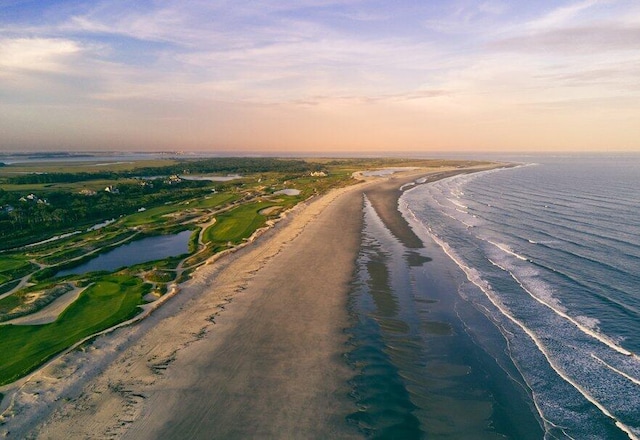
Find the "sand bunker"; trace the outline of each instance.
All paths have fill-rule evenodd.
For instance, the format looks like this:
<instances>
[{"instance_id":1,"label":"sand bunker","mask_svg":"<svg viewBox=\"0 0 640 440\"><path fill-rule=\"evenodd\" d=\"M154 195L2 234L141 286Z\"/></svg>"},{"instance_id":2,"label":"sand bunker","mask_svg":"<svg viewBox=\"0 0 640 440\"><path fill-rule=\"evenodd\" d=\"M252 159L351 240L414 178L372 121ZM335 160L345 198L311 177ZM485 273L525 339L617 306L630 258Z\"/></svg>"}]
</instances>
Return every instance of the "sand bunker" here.
<instances>
[{"instance_id":1,"label":"sand bunker","mask_svg":"<svg viewBox=\"0 0 640 440\"><path fill-rule=\"evenodd\" d=\"M75 288L59 297L42 309L37 312L5 322L4 324L25 325L38 325L47 324L55 321L62 312L75 301L86 288Z\"/></svg>"}]
</instances>

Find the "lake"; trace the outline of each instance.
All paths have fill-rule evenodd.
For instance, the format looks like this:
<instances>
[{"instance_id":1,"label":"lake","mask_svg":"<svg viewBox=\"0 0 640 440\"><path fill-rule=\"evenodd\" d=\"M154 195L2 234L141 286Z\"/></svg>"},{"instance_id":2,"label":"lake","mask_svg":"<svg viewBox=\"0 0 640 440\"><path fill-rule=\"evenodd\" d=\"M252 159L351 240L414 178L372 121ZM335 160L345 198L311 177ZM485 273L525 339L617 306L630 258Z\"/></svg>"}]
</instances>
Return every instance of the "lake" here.
<instances>
[{"instance_id":1,"label":"lake","mask_svg":"<svg viewBox=\"0 0 640 440\"><path fill-rule=\"evenodd\" d=\"M124 267L180 255L188 253L188 244L192 231L187 230L176 234L156 236L146 238L122 245L108 252L99 255L83 264L76 267L58 272L56 276L61 276L75 274L82 274L94 271L112 271Z\"/></svg>"}]
</instances>

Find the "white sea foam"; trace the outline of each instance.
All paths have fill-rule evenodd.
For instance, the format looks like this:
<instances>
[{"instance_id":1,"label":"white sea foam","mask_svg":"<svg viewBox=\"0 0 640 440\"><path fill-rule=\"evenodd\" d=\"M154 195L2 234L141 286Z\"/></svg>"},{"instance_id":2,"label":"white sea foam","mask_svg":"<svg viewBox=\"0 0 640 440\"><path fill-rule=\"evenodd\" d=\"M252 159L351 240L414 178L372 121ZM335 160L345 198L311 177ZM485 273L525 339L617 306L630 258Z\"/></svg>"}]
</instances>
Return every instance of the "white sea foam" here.
<instances>
[{"instance_id":1,"label":"white sea foam","mask_svg":"<svg viewBox=\"0 0 640 440\"><path fill-rule=\"evenodd\" d=\"M463 209L465 210L469 208L465 205L457 201L458 200L448 198L447 200L448 200L453 204L459 208Z\"/></svg>"},{"instance_id":2,"label":"white sea foam","mask_svg":"<svg viewBox=\"0 0 640 440\"><path fill-rule=\"evenodd\" d=\"M624 432L632 440L638 439L638 435L635 429L623 423L615 417L611 411L596 398L575 379L565 372L551 352L537 334L518 318L512 312L503 302L477 269L467 266L451 247L427 226L419 220L417 216L405 203L401 210L410 217L412 221L425 231L463 271L469 281L483 292L485 296L501 314L527 334L551 367L561 378L579 392L584 398L590 402L603 414L612 420L618 428ZM628 356L632 354L616 344L607 337L593 330L594 321L586 321L582 318L573 318L559 307L559 303L549 292L550 296L545 295L540 299L541 294L535 295L520 282L507 267L495 261L489 260L492 264L509 273L520 286L535 300L570 322L586 334L598 340L622 354ZM544 412L537 401L538 397L534 394L534 403L548 431L550 426L558 428L544 416ZM504 245L500 246L496 243L491 243L502 251L522 261L529 261L527 258L514 252ZM451 215L444 213L449 217L454 218Z\"/></svg>"},{"instance_id":3,"label":"white sea foam","mask_svg":"<svg viewBox=\"0 0 640 440\"><path fill-rule=\"evenodd\" d=\"M590 402L594 405L605 415L614 421L615 425L627 434L631 440L639 440L632 428L622 423L604 406L597 400L585 389L568 375L564 371L553 359L552 356L537 335L522 322L513 315L506 306L502 303L493 290L488 282L483 279L478 271L465 265L447 243L436 237L431 236L434 240L457 265L463 270L467 277L467 279L483 291L485 295L494 306L498 308L503 315L523 330L533 341L536 346L544 356L551 367L560 377L572 386ZM541 417L546 421L542 412ZM541 409L536 405L539 411Z\"/></svg>"},{"instance_id":4,"label":"white sea foam","mask_svg":"<svg viewBox=\"0 0 640 440\"><path fill-rule=\"evenodd\" d=\"M570 316L563 308L559 307L557 301L550 301L548 296L545 298L535 294L528 288L510 271L509 272L510 276L519 284L521 288L535 300L550 309L555 313L573 324L585 334L599 341L607 346L624 355L629 356L633 355L633 353L618 345L617 343L607 336L600 333L579 322L576 318Z\"/></svg>"},{"instance_id":5,"label":"white sea foam","mask_svg":"<svg viewBox=\"0 0 640 440\"><path fill-rule=\"evenodd\" d=\"M504 252L517 258L523 261L528 261L530 260L526 257L521 255L515 252L507 245L498 243L488 240L489 243L495 246Z\"/></svg>"},{"instance_id":6,"label":"white sea foam","mask_svg":"<svg viewBox=\"0 0 640 440\"><path fill-rule=\"evenodd\" d=\"M508 261L499 263L495 260L490 260L490 262L508 273L513 280L532 298L572 324L585 334L597 340L618 352L627 356L633 355L633 353L623 348L615 341L611 338L601 333L598 328L599 320L582 316L574 317L570 316L568 311L553 294L550 289L544 282L535 280L536 273L521 267L516 268L510 265ZM509 250L508 247L490 241L488 242L507 253L517 255ZM518 259L527 261L528 260L520 255ZM526 283L522 279L527 279Z\"/></svg>"},{"instance_id":7,"label":"white sea foam","mask_svg":"<svg viewBox=\"0 0 640 440\"><path fill-rule=\"evenodd\" d=\"M509 252L505 252L504 239L494 238L489 262L501 270L507 272L524 291L518 296L510 296L508 292L492 291L492 287L478 271L465 271L460 264L474 266L467 258L475 258L476 254L461 254L464 259L458 257L453 249L448 250L441 244L448 241L448 228L440 232L441 220L437 220L432 227L420 223L415 213L413 219L449 256L464 272L471 283L479 288L489 302L481 300L479 305L497 310L492 315L505 317L505 323L512 322L530 338L558 376L574 388L603 414L614 421L615 425L633 439L638 438L639 431L633 418L627 420L634 425L629 426L614 416L620 410L628 414L629 406L633 407L636 398L625 399L625 393L617 395L617 387L626 382L628 387L619 391L638 386L638 356L621 347L618 339L602 333L597 319L581 315L579 311L567 311L556 296L556 292L542 280L546 270L540 269L539 275L529 271L526 254L506 246ZM442 192L457 190L459 195L462 185L447 184L436 190L430 188L429 194L439 206L446 205L439 213L460 222L462 215L457 212L450 199L454 194ZM553 426L541 413L548 412L551 417L555 399L545 392L534 398L534 402L547 427ZM524 237L531 245L539 245L557 242L556 240L540 242ZM560 325L567 334L567 339L557 332L556 324ZM478 206L478 212L493 214L488 209ZM496 270L490 270L491 276L503 277ZM429 210L437 207L428 201ZM477 234L481 234L484 228L478 228ZM487 204L479 197L478 203ZM500 303L506 307L506 311L500 308ZM459 235L454 240L465 239ZM529 323L529 316L536 318ZM615 386L607 380L615 381ZM553 431L561 428L556 425ZM490 215L485 221L491 221ZM594 354L590 357L590 348ZM543 404L538 405L537 398Z\"/></svg>"},{"instance_id":8,"label":"white sea foam","mask_svg":"<svg viewBox=\"0 0 640 440\"><path fill-rule=\"evenodd\" d=\"M599 331L599 327L600 321L596 318L581 315L575 317L576 320L586 327L591 329L594 331Z\"/></svg>"},{"instance_id":9,"label":"white sea foam","mask_svg":"<svg viewBox=\"0 0 640 440\"><path fill-rule=\"evenodd\" d=\"M493 260L489 258L488 261L493 265L506 272L508 272L508 269L505 267L501 265Z\"/></svg>"},{"instance_id":10,"label":"white sea foam","mask_svg":"<svg viewBox=\"0 0 640 440\"><path fill-rule=\"evenodd\" d=\"M633 383L640 386L640 379L634 377L612 366L601 359L597 356L591 352L590 356L602 364L606 367L622 376Z\"/></svg>"}]
</instances>

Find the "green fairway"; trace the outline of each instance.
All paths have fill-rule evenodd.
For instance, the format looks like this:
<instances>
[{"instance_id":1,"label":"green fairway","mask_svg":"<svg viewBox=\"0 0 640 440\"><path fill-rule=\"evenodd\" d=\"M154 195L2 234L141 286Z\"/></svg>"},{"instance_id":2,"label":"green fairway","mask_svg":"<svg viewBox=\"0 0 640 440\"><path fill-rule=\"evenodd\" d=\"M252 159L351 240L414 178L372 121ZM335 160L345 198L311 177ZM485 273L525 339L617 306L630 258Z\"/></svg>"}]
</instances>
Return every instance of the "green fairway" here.
<instances>
[{"instance_id":1,"label":"green fairway","mask_svg":"<svg viewBox=\"0 0 640 440\"><path fill-rule=\"evenodd\" d=\"M184 205L171 204L169 205L161 206L153 208L127 216L122 225L128 227L144 225L154 223L162 220L163 216L176 212L184 210Z\"/></svg>"},{"instance_id":2,"label":"green fairway","mask_svg":"<svg viewBox=\"0 0 640 440\"><path fill-rule=\"evenodd\" d=\"M223 204L237 200L239 196L237 194L225 193L218 193L190 202L187 208L207 209L214 208L223 205Z\"/></svg>"},{"instance_id":3,"label":"green fairway","mask_svg":"<svg viewBox=\"0 0 640 440\"><path fill-rule=\"evenodd\" d=\"M8 272L13 271L25 266L29 266L29 263L23 259L19 258L4 256L0 256L0 273Z\"/></svg>"},{"instance_id":4,"label":"green fairway","mask_svg":"<svg viewBox=\"0 0 640 440\"><path fill-rule=\"evenodd\" d=\"M33 370L50 358L87 336L110 327L135 315L144 295L150 288L137 278L126 276L108 276L102 278L83 292L79 298L61 314L55 322L42 325L0 325L0 352L5 354L0 357L0 385L9 383Z\"/></svg>"},{"instance_id":5,"label":"green fairway","mask_svg":"<svg viewBox=\"0 0 640 440\"><path fill-rule=\"evenodd\" d=\"M30 262L24 259L6 256L0 256L0 284L3 284L13 279L26 275L31 267L32 266Z\"/></svg>"},{"instance_id":6,"label":"green fairway","mask_svg":"<svg viewBox=\"0 0 640 440\"><path fill-rule=\"evenodd\" d=\"M256 230L265 224L266 217L258 212L264 209L276 205L276 203L270 202L257 202L243 205L217 216L217 222L206 230L203 236L204 242L221 243L229 243L238 244L244 239L249 237Z\"/></svg>"},{"instance_id":7,"label":"green fairway","mask_svg":"<svg viewBox=\"0 0 640 440\"><path fill-rule=\"evenodd\" d=\"M151 224L157 222L161 223L166 220L166 216L173 213L182 212L188 209L198 209L213 208L238 197L231 194L226 193L224 194L217 194L213 195L187 203L172 204L153 208L134 214L128 216L122 225L130 227Z\"/></svg>"}]
</instances>

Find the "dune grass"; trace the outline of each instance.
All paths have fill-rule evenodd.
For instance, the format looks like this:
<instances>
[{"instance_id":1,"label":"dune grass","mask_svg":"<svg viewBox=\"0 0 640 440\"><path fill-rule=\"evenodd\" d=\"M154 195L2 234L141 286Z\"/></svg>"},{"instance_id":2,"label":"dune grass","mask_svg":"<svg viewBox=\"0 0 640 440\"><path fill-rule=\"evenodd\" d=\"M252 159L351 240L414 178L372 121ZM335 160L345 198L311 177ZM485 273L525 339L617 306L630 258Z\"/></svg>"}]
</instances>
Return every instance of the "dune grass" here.
<instances>
[{"instance_id":1,"label":"dune grass","mask_svg":"<svg viewBox=\"0 0 640 440\"><path fill-rule=\"evenodd\" d=\"M0 385L7 384L32 371L52 357L86 337L135 316L144 296L150 288L136 277L111 275L103 277L84 291L79 298L62 313L54 323L39 325L0 325L0 353L5 354L0 357Z\"/></svg>"}]
</instances>

